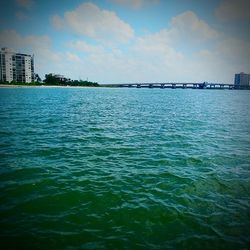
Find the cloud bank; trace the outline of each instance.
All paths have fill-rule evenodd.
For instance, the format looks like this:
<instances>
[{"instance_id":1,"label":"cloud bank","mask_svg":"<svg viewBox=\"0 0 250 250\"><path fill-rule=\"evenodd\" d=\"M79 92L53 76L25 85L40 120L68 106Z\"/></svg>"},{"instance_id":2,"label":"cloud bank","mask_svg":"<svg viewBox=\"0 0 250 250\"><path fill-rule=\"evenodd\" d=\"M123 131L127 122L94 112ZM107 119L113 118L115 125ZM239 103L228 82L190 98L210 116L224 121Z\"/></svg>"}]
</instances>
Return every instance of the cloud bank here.
<instances>
[{"instance_id":1,"label":"cloud bank","mask_svg":"<svg viewBox=\"0 0 250 250\"><path fill-rule=\"evenodd\" d=\"M114 12L106 10L102 10L95 5L91 3L83 3L78 7L74 10L65 12L63 17L56 15L52 17L52 23L55 28L59 30L66 27L68 31L71 31L77 34L99 40L100 41L107 41L128 42L134 36L134 32L131 26L119 18Z\"/></svg>"}]
</instances>

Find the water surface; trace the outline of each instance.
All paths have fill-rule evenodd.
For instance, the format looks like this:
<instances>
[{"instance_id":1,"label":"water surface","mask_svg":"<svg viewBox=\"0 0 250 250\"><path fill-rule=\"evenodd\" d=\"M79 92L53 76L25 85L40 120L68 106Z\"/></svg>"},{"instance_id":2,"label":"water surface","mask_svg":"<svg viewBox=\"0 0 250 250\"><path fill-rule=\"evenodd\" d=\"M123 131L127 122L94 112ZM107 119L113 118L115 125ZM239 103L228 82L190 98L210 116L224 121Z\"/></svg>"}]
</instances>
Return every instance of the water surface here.
<instances>
[{"instance_id":1,"label":"water surface","mask_svg":"<svg viewBox=\"0 0 250 250\"><path fill-rule=\"evenodd\" d=\"M250 91L210 90L134 89L78 88L7 88L0 91L0 236L3 249L199 249L247 249L250 239L250 188Z\"/></svg>"}]
</instances>

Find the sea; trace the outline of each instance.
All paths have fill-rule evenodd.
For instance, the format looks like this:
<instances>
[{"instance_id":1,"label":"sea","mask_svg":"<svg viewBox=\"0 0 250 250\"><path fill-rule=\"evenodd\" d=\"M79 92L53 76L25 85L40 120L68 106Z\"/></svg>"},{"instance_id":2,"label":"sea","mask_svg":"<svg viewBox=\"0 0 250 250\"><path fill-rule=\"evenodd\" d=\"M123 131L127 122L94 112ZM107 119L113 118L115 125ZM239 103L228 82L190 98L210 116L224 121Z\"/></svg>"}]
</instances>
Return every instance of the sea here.
<instances>
[{"instance_id":1,"label":"sea","mask_svg":"<svg viewBox=\"0 0 250 250\"><path fill-rule=\"evenodd\" d=\"M234 249L249 249L250 241L250 90L152 89L120 88L56 88L31 87L27 88L0 88L0 239L1 249L70 249Z\"/></svg>"}]
</instances>

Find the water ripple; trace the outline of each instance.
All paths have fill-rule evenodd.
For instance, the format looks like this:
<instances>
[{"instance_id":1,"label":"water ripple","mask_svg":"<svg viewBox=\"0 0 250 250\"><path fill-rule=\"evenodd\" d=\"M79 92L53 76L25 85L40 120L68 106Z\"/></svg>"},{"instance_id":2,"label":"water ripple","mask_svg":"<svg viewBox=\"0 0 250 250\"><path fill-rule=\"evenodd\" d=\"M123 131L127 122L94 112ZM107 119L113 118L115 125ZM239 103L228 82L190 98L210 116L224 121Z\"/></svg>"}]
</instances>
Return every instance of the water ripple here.
<instances>
[{"instance_id":1,"label":"water ripple","mask_svg":"<svg viewBox=\"0 0 250 250\"><path fill-rule=\"evenodd\" d=\"M250 242L249 220L250 216L250 177L249 173L250 159L250 104L249 91L221 91L118 89L34 89L0 89L0 152L1 156L0 169L0 238L5 249L14 249L22 245L26 249L198 249L247 249Z\"/></svg>"}]
</instances>

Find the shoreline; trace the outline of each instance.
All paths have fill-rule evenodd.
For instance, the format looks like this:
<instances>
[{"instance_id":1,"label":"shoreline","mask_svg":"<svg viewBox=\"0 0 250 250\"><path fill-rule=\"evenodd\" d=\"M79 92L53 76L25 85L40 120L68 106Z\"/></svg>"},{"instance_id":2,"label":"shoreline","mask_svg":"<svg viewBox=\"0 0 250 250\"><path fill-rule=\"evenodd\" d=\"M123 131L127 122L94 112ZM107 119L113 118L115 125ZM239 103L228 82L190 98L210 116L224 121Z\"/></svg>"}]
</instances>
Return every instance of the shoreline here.
<instances>
[{"instance_id":1,"label":"shoreline","mask_svg":"<svg viewBox=\"0 0 250 250\"><path fill-rule=\"evenodd\" d=\"M104 86L97 87L83 86L67 86L51 85L30 85L32 86L26 85L18 85L4 84L0 84L0 88L99 88Z\"/></svg>"}]
</instances>

